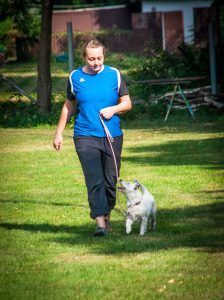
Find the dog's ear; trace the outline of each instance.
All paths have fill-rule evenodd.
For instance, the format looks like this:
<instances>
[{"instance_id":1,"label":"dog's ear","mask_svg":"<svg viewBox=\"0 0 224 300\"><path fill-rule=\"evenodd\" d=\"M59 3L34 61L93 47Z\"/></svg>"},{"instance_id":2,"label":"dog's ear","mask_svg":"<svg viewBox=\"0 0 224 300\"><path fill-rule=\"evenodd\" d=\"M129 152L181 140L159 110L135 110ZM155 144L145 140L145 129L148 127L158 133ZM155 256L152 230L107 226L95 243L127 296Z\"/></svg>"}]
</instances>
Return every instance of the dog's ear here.
<instances>
[{"instance_id":1,"label":"dog's ear","mask_svg":"<svg viewBox=\"0 0 224 300\"><path fill-rule=\"evenodd\" d=\"M134 178L134 182L135 186L134 189L136 190L140 187L140 183L135 179Z\"/></svg>"}]
</instances>

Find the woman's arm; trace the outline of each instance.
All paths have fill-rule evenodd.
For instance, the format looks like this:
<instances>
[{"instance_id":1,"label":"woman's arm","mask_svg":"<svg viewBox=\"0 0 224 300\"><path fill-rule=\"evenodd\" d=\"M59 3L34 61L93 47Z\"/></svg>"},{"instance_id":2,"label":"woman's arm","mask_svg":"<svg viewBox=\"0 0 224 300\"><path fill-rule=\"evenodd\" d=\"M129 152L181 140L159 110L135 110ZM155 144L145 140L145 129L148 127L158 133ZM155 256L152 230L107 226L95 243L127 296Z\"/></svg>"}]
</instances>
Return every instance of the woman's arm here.
<instances>
[{"instance_id":1,"label":"woman's arm","mask_svg":"<svg viewBox=\"0 0 224 300\"><path fill-rule=\"evenodd\" d=\"M125 113L131 109L132 107L132 103L130 98L129 95L124 95L118 99L118 104L114 106L104 108L100 111L100 115L104 117L105 119L109 119L115 114L121 114Z\"/></svg>"},{"instance_id":2,"label":"woman's arm","mask_svg":"<svg viewBox=\"0 0 224 300\"><path fill-rule=\"evenodd\" d=\"M69 121L72 116L73 114L74 116L76 105L76 101L74 101L66 100L63 106L61 114L56 131L53 143L54 148L59 152L62 146L62 142L63 138L62 139L62 134L66 125Z\"/></svg>"}]
</instances>

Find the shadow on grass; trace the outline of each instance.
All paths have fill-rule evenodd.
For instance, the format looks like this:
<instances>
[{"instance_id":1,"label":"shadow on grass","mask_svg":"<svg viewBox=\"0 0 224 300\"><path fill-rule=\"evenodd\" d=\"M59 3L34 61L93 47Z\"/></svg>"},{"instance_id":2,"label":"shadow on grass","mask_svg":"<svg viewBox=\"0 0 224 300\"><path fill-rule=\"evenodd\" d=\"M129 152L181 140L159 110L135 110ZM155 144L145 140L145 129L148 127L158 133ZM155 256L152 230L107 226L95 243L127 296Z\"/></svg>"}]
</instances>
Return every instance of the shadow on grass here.
<instances>
[{"instance_id":1,"label":"shadow on grass","mask_svg":"<svg viewBox=\"0 0 224 300\"><path fill-rule=\"evenodd\" d=\"M141 146L137 147L135 146L126 148L127 152L132 154L129 156L127 155L121 158L123 162L131 162L132 164L155 165L199 165L207 167L219 169L223 169L224 165L222 164L224 163L222 153L224 146L224 138L209 138L207 139L187 140L173 141L166 143L157 145Z\"/></svg>"},{"instance_id":2,"label":"shadow on grass","mask_svg":"<svg viewBox=\"0 0 224 300\"><path fill-rule=\"evenodd\" d=\"M70 203L62 202L54 202L44 201L26 200L4 200L0 199L0 203L5 204L20 204L25 205L29 204L36 205L43 205L50 206L50 205L58 207L63 207L68 206L75 207L73 206L80 207L89 208L85 205L81 204L77 204L77 202L74 206L74 202Z\"/></svg>"},{"instance_id":3,"label":"shadow on grass","mask_svg":"<svg viewBox=\"0 0 224 300\"><path fill-rule=\"evenodd\" d=\"M195 207L178 208L170 210L164 209L158 211L158 229L154 232L147 232L144 237L139 237L139 224L135 223L132 233L128 236L125 233L125 220L120 220L116 222L112 222L115 231L103 238L96 238L92 237L93 225L74 226L47 224L48 223L38 224L34 224L24 223L20 224L14 223L1 223L0 228L8 230L17 230L57 234L55 237L47 237L43 239L49 242L75 246L84 245L89 248L90 253L114 255L124 255L145 252L153 252L185 247L196 248L200 251L213 252L224 252L224 226L223 219L224 203L220 201L214 204L197 206ZM67 234L71 234L68 238Z\"/></svg>"},{"instance_id":4,"label":"shadow on grass","mask_svg":"<svg viewBox=\"0 0 224 300\"><path fill-rule=\"evenodd\" d=\"M133 113L133 116L128 119L128 114L121 117L122 129L144 129L148 131L163 130L165 134L169 132L212 132L215 130L216 132L223 131L224 127L224 121L221 115L216 111L212 111L208 109L207 111L198 111L195 122L186 112L174 112L169 121L165 125L164 120L164 116L162 116L149 110L146 114L138 116ZM39 126L56 125L58 122L63 104L65 99L65 94L56 93L53 97L51 112L46 115L39 114L36 105L19 99L16 95L12 101L0 101L0 127L7 128L30 128ZM54 79L58 85L59 78ZM72 119L70 125L73 121Z\"/></svg>"},{"instance_id":5,"label":"shadow on grass","mask_svg":"<svg viewBox=\"0 0 224 300\"><path fill-rule=\"evenodd\" d=\"M126 120L127 115L121 116L121 120L122 128L128 130L145 130L148 132L152 131L153 132L159 131L164 134L170 133L191 132L203 133L216 132L223 132L224 128L224 119L223 114L211 109L197 111L195 120L192 119L187 112L179 111L174 111L172 115L170 116L168 122L164 123L164 116L153 114L153 117L144 114L135 118L130 119Z\"/></svg>"}]
</instances>

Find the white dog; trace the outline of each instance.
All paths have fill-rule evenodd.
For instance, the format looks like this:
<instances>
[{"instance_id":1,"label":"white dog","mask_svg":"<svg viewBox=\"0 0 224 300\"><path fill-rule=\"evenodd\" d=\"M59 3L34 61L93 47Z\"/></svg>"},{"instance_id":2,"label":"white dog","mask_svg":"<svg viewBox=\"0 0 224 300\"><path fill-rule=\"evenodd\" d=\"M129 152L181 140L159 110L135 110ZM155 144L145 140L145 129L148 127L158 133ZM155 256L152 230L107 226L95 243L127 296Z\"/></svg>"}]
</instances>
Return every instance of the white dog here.
<instances>
[{"instance_id":1,"label":"white dog","mask_svg":"<svg viewBox=\"0 0 224 300\"><path fill-rule=\"evenodd\" d=\"M155 230L156 226L156 204L153 196L149 192L145 186L144 186L136 180L134 180L134 183L123 181L125 180L119 180L122 187L118 187L119 191L125 194L127 200L126 225L126 232L128 235L131 231L131 228L134 221L140 219L141 221L140 235L144 235L147 230L148 219L151 218L151 230Z\"/></svg>"}]
</instances>

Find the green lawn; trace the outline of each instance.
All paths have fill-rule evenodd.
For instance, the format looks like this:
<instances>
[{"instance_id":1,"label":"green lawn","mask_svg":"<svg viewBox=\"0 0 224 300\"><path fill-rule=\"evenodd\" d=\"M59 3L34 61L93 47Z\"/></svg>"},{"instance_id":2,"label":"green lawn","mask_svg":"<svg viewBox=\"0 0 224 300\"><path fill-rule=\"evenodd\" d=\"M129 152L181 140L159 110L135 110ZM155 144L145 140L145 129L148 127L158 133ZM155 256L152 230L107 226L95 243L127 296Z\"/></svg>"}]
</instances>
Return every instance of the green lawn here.
<instances>
[{"instance_id":1,"label":"green lawn","mask_svg":"<svg viewBox=\"0 0 224 300\"><path fill-rule=\"evenodd\" d=\"M90 218L83 175L73 145L71 128L66 129L64 136L64 147L61 153L54 152L51 145L55 128L0 129L1 141L1 187L0 244L1 258L0 299L114 299L223 299L224 291L224 246L223 157L224 139L222 122L172 122L171 119L165 127L163 123L137 122L125 126L125 134L121 173L121 178L128 180L136 178L148 187L155 197L158 207L157 232L149 232L143 237L139 237L139 224L135 224L132 235L126 236L123 215L116 209L112 215L113 233L101 239L92 237L96 225ZM125 204L125 198L121 194L118 209Z\"/></svg>"}]
</instances>

